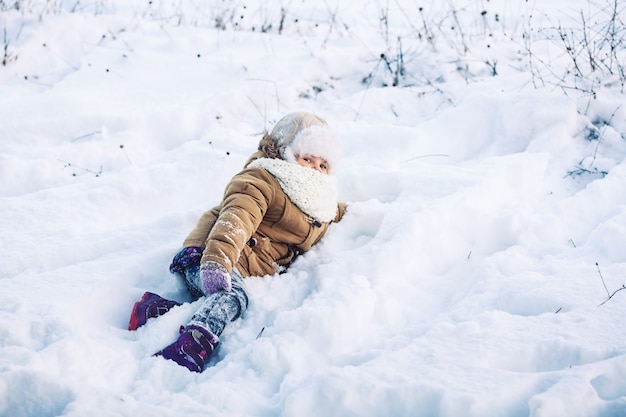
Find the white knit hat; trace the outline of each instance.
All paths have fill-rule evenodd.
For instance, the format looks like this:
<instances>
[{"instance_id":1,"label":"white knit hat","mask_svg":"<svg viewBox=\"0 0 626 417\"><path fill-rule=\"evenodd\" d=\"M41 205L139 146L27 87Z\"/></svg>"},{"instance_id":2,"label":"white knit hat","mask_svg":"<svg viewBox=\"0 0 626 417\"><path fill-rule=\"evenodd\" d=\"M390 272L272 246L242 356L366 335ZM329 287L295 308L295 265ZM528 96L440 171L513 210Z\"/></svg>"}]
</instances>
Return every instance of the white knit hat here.
<instances>
[{"instance_id":1,"label":"white knit hat","mask_svg":"<svg viewBox=\"0 0 626 417\"><path fill-rule=\"evenodd\" d=\"M312 113L304 112L296 112L288 114L278 121L270 134L270 138L274 141L279 149L281 157L286 161L295 163L298 156L306 154L322 158L328 163L329 167L328 171L330 174L337 165L341 157L341 144L339 138L328 125L326 121Z\"/></svg>"}]
</instances>

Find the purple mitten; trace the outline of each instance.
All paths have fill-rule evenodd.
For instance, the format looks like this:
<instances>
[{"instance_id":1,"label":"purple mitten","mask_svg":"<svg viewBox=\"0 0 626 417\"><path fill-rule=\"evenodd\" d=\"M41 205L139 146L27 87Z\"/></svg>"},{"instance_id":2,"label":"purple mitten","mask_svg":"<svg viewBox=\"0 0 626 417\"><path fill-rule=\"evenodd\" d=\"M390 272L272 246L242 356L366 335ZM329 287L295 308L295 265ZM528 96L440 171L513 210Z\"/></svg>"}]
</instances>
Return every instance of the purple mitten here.
<instances>
[{"instance_id":1,"label":"purple mitten","mask_svg":"<svg viewBox=\"0 0 626 417\"><path fill-rule=\"evenodd\" d=\"M169 268L171 273L183 273L184 270L193 263L200 260L202 256L203 252L203 248L197 247L186 247L181 250L174 258Z\"/></svg>"},{"instance_id":2,"label":"purple mitten","mask_svg":"<svg viewBox=\"0 0 626 417\"><path fill-rule=\"evenodd\" d=\"M212 294L221 290L230 291L232 288L230 275L223 266L216 262L205 262L201 264L200 275L202 288L206 295Z\"/></svg>"}]
</instances>

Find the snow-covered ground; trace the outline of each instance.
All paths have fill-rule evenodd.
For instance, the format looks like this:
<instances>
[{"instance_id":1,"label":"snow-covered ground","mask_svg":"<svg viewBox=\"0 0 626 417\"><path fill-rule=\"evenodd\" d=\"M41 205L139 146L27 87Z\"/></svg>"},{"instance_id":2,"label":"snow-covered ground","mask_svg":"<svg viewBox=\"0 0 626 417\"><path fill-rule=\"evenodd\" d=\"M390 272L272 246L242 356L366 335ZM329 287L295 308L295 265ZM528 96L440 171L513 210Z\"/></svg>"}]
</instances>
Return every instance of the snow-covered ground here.
<instances>
[{"instance_id":1,"label":"snow-covered ground","mask_svg":"<svg viewBox=\"0 0 626 417\"><path fill-rule=\"evenodd\" d=\"M626 107L619 83L594 86L595 98L565 73L570 59L557 42L543 41L554 27L575 27L583 10L590 26L604 18L611 2L505 0L500 2L457 0L420 10L412 1L192 2L90 1L0 1L0 26L3 61L0 79L0 415L9 417L74 416L279 416L614 417L626 415L626 291L613 293L626 285ZM337 173L342 199L350 205L346 215L311 252L300 258L285 275L248 279L251 304L246 317L226 329L219 352L205 373L196 374L152 354L171 342L198 305L187 303L135 332L126 331L130 308L146 289L185 302L183 287L168 271L168 264L201 213L218 202L227 182L255 149L261 134L288 111L310 110L326 118L344 140L345 158ZM393 88L395 71L404 70Z\"/></svg>"}]
</instances>

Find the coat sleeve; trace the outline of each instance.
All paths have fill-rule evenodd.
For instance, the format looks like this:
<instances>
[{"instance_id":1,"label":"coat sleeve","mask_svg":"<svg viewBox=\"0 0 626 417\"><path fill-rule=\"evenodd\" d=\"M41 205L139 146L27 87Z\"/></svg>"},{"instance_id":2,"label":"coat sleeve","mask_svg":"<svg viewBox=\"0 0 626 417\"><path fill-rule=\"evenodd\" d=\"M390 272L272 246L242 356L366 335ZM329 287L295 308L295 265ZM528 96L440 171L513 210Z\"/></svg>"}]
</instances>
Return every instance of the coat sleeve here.
<instances>
[{"instance_id":1,"label":"coat sleeve","mask_svg":"<svg viewBox=\"0 0 626 417\"><path fill-rule=\"evenodd\" d=\"M337 214L333 222L339 222L342 218L347 208L347 204L339 201L338 206Z\"/></svg>"},{"instance_id":2,"label":"coat sleeve","mask_svg":"<svg viewBox=\"0 0 626 417\"><path fill-rule=\"evenodd\" d=\"M222 207L218 206L202 214L195 227L186 238L183 243L183 247L200 247L204 248L209 234L215 223Z\"/></svg>"},{"instance_id":3,"label":"coat sleeve","mask_svg":"<svg viewBox=\"0 0 626 417\"><path fill-rule=\"evenodd\" d=\"M212 209L204 213L197 222L196 226L186 238L183 243L183 247L200 247L204 248L210 232L219 216L221 210L221 206L217 206ZM244 166L245 167L253 161L264 156L264 154L260 151L253 153L247 161Z\"/></svg>"},{"instance_id":4,"label":"coat sleeve","mask_svg":"<svg viewBox=\"0 0 626 417\"><path fill-rule=\"evenodd\" d=\"M219 215L207 238L203 255L201 262L217 262L226 268L228 272L236 265L242 250L258 227L274 198L275 187L272 186L269 173L259 168L251 168L243 171L235 176L227 186Z\"/></svg>"}]
</instances>

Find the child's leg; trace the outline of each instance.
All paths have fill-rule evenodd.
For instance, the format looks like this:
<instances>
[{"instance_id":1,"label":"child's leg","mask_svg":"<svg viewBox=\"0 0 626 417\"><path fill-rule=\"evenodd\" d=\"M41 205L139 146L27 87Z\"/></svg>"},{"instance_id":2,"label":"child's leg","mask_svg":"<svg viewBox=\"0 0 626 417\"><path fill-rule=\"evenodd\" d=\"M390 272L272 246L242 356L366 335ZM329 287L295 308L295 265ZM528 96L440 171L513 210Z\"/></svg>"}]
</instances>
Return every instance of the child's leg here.
<instances>
[{"instance_id":1,"label":"child's leg","mask_svg":"<svg viewBox=\"0 0 626 417\"><path fill-rule=\"evenodd\" d=\"M207 296L201 307L193 316L187 326L181 326L179 337L175 342L155 354L176 362L194 372L202 372L211 355L220 342L219 337L226 325L240 317L248 307L248 298L242 276L235 270L231 273L232 291L220 291Z\"/></svg>"},{"instance_id":2,"label":"child's leg","mask_svg":"<svg viewBox=\"0 0 626 417\"><path fill-rule=\"evenodd\" d=\"M235 268L231 274L232 287L232 291L220 291L209 295L190 320L189 325L195 325L203 327L209 330L218 337L221 334L228 323L237 319L246 311L248 304L248 296L245 287L244 280Z\"/></svg>"},{"instance_id":3,"label":"child's leg","mask_svg":"<svg viewBox=\"0 0 626 417\"><path fill-rule=\"evenodd\" d=\"M198 260L187 267L182 274L179 274L182 278L194 302L204 296L200 284L200 261Z\"/></svg>"}]
</instances>

